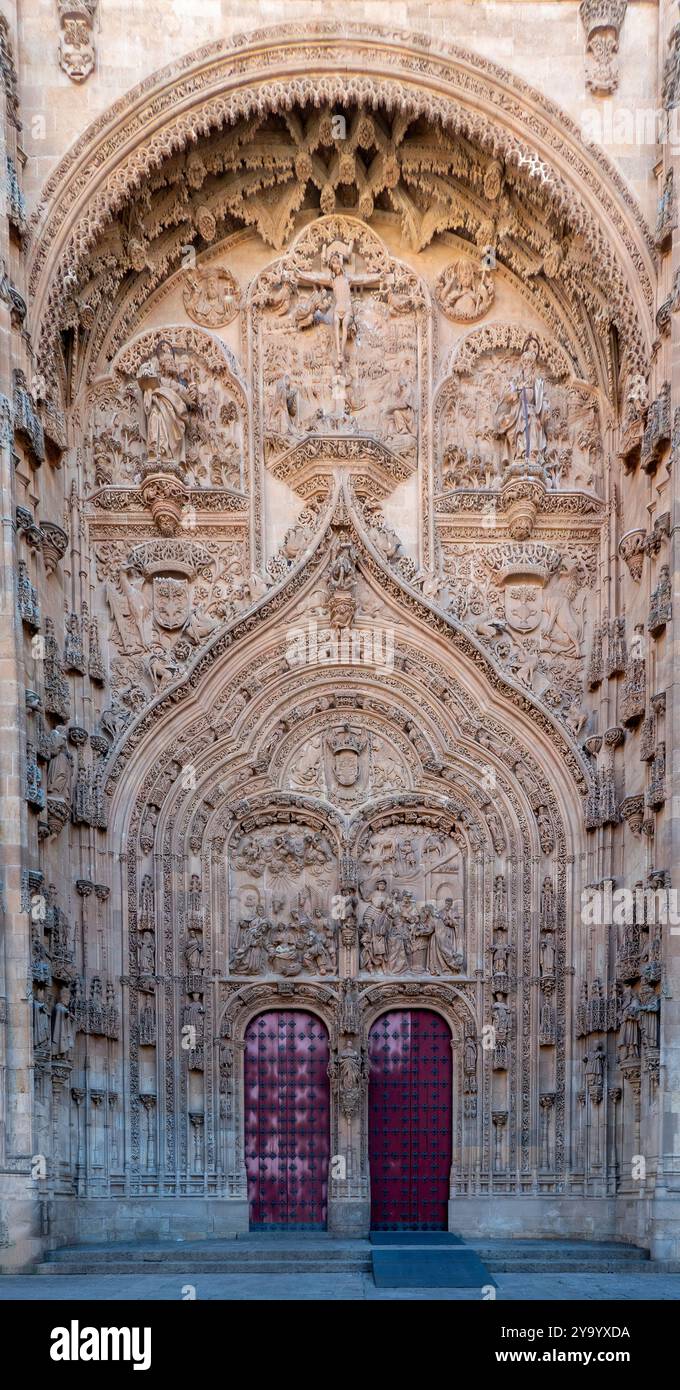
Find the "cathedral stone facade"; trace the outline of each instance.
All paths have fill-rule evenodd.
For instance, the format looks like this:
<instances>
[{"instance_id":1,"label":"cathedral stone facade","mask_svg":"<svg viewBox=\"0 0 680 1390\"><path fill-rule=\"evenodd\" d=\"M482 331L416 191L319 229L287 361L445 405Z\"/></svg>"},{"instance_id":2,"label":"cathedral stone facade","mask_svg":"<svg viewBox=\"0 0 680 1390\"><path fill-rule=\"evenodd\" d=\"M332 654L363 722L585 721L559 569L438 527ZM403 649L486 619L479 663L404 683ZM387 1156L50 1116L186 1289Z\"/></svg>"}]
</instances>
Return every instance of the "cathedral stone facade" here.
<instances>
[{"instance_id":1,"label":"cathedral stone facade","mask_svg":"<svg viewBox=\"0 0 680 1390\"><path fill-rule=\"evenodd\" d=\"M178 3L128 7L124 0L1 0L2 162L0 394L3 519L0 1036L0 1265L26 1268L65 1241L208 1235L292 1226L363 1235L371 1225L446 1227L467 1235L576 1236L637 1241L665 1261L680 1261L680 913L674 912L680 830L679 705L675 697L680 304L674 127L680 98L680 24L668 0L551 0L450 4L298 3Z\"/></svg>"}]
</instances>

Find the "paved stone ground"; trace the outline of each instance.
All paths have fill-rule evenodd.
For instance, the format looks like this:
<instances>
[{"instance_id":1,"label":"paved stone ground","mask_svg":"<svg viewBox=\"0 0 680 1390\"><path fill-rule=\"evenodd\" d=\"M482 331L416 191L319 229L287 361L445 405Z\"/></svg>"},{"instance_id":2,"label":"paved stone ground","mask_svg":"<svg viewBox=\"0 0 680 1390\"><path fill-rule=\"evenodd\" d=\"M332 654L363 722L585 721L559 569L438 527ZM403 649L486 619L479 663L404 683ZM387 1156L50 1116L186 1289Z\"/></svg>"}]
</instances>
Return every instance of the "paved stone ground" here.
<instances>
[{"instance_id":1,"label":"paved stone ground","mask_svg":"<svg viewBox=\"0 0 680 1390\"><path fill-rule=\"evenodd\" d=\"M425 1300L478 1301L481 1294L477 1290L377 1289L369 1274L273 1275L252 1274L243 1276L211 1274L188 1276L185 1281L176 1275L142 1275L60 1276L0 1276L0 1300L31 1300L154 1301L181 1300L183 1286L192 1285L198 1299L222 1301L387 1300ZM680 1274L634 1276L603 1274L579 1275L557 1273L551 1276L543 1274L496 1274L497 1299L526 1301L595 1300L627 1301L648 1300L680 1301Z\"/></svg>"}]
</instances>

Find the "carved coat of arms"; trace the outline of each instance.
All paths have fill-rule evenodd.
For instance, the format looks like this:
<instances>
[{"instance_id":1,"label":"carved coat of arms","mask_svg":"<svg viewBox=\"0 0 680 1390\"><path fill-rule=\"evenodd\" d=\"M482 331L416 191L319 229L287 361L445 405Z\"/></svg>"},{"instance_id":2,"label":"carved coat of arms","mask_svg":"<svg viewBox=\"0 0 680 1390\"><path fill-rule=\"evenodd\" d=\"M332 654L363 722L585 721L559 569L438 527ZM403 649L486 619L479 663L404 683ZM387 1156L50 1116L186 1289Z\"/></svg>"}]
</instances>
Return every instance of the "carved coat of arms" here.
<instances>
[{"instance_id":1,"label":"carved coat of arms","mask_svg":"<svg viewBox=\"0 0 680 1390\"><path fill-rule=\"evenodd\" d=\"M522 633L528 633L535 630L539 625L543 616L542 593L541 585L533 583L510 584L504 590L506 618L509 626L515 631Z\"/></svg>"},{"instance_id":2,"label":"carved coat of arms","mask_svg":"<svg viewBox=\"0 0 680 1390\"><path fill-rule=\"evenodd\" d=\"M155 622L160 627L171 632L181 628L189 616L189 584L186 578L153 577L153 609Z\"/></svg>"},{"instance_id":3,"label":"carved coat of arms","mask_svg":"<svg viewBox=\"0 0 680 1390\"><path fill-rule=\"evenodd\" d=\"M358 792L364 784L365 778L364 761L368 746L367 740L357 731L346 726L341 730L329 736L326 740L325 750L326 754L326 779L329 792L332 788L340 797Z\"/></svg>"}]
</instances>

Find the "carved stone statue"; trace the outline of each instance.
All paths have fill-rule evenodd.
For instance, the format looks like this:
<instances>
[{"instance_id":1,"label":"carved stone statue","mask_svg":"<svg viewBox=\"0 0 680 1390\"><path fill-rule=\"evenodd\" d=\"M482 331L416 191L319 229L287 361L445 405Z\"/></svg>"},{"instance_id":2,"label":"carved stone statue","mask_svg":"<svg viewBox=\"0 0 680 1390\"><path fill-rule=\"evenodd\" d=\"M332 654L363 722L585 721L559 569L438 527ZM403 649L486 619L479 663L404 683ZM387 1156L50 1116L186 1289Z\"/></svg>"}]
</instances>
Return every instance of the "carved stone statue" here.
<instances>
[{"instance_id":1,"label":"carved stone statue","mask_svg":"<svg viewBox=\"0 0 680 1390\"><path fill-rule=\"evenodd\" d=\"M361 924L361 944L362 948L361 961L362 969L370 971L385 971L387 963L387 937L391 919L387 904L387 881L381 877L377 882L374 890L370 896L369 904L365 911Z\"/></svg>"},{"instance_id":2,"label":"carved stone statue","mask_svg":"<svg viewBox=\"0 0 680 1390\"><path fill-rule=\"evenodd\" d=\"M179 379L172 352L167 346L161 345L156 357L143 364L138 375L138 382L143 394L143 406L146 423L147 460L160 468L167 463L184 463L186 455L186 430L189 407L196 402L195 389Z\"/></svg>"},{"instance_id":3,"label":"carved stone statue","mask_svg":"<svg viewBox=\"0 0 680 1390\"><path fill-rule=\"evenodd\" d=\"M443 908L438 911L430 909L434 925L434 930L429 943L427 962L428 971L434 975L459 972L463 962L463 955L457 948L457 938L461 928L460 920L453 907L453 898L446 897Z\"/></svg>"},{"instance_id":4,"label":"carved stone statue","mask_svg":"<svg viewBox=\"0 0 680 1390\"><path fill-rule=\"evenodd\" d=\"M239 928L238 940L232 963L232 968L235 974L254 975L260 974L266 969L267 958L268 935L270 928L270 923L255 911L252 916L242 921Z\"/></svg>"},{"instance_id":5,"label":"carved stone statue","mask_svg":"<svg viewBox=\"0 0 680 1390\"><path fill-rule=\"evenodd\" d=\"M44 1000L44 985L36 985L32 1001L33 1033L33 1040L34 1048L43 1048L50 1040L50 1015Z\"/></svg>"},{"instance_id":6,"label":"carved stone statue","mask_svg":"<svg viewBox=\"0 0 680 1390\"><path fill-rule=\"evenodd\" d=\"M59 996L52 1009L51 1024L52 1053L58 1057L68 1057L73 1050L75 1043L75 1031L73 1018L69 1006L69 986L62 986L59 992Z\"/></svg>"},{"instance_id":7,"label":"carved stone statue","mask_svg":"<svg viewBox=\"0 0 680 1390\"><path fill-rule=\"evenodd\" d=\"M640 1007L638 995L628 986L624 988L621 1003L621 1019L618 1037L619 1060L624 1061L640 1059Z\"/></svg>"},{"instance_id":8,"label":"carved stone statue","mask_svg":"<svg viewBox=\"0 0 680 1390\"><path fill-rule=\"evenodd\" d=\"M50 756L47 771L47 793L48 797L62 800L69 811L71 806L73 771L73 759L68 746L67 730L65 726L59 726L52 731L50 746Z\"/></svg>"},{"instance_id":9,"label":"carved stone statue","mask_svg":"<svg viewBox=\"0 0 680 1390\"><path fill-rule=\"evenodd\" d=\"M153 931L155 927L155 896L152 876L148 873L143 876L140 889L139 914L139 931Z\"/></svg>"},{"instance_id":10,"label":"carved stone statue","mask_svg":"<svg viewBox=\"0 0 680 1390\"><path fill-rule=\"evenodd\" d=\"M534 464L544 466L547 441L545 429L548 407L544 392L544 381L536 370L539 352L538 340L531 335L525 341L517 371L507 384L503 396L496 409L495 418L495 430L503 445L503 462L504 466Z\"/></svg>"},{"instance_id":11,"label":"carved stone statue","mask_svg":"<svg viewBox=\"0 0 680 1390\"><path fill-rule=\"evenodd\" d=\"M545 934L541 936L539 949L540 969L541 976L546 979L554 978L555 969L555 949L553 936L550 934Z\"/></svg>"},{"instance_id":12,"label":"carved stone statue","mask_svg":"<svg viewBox=\"0 0 680 1390\"><path fill-rule=\"evenodd\" d=\"M142 974L149 975L153 975L155 971L156 960L155 945L155 940L151 931L147 930L142 935L139 945L139 967Z\"/></svg>"},{"instance_id":13,"label":"carved stone statue","mask_svg":"<svg viewBox=\"0 0 680 1390\"><path fill-rule=\"evenodd\" d=\"M332 1056L329 1063L328 1072L330 1080L337 1089L339 1104L342 1114L349 1118L356 1114L367 1085L367 1072L365 1055L349 1045Z\"/></svg>"}]
</instances>

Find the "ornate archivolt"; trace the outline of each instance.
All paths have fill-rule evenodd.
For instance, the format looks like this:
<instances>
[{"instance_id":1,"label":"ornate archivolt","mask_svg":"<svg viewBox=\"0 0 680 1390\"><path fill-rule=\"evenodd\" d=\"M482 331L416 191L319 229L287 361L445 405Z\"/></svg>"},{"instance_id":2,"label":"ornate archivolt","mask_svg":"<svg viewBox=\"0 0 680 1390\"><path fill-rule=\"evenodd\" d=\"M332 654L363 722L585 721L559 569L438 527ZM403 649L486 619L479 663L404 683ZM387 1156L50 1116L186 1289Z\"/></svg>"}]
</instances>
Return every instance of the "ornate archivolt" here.
<instances>
[{"instance_id":1,"label":"ornate archivolt","mask_svg":"<svg viewBox=\"0 0 680 1390\"><path fill-rule=\"evenodd\" d=\"M302 39L276 29L235 40L227 51L214 44L197 56L189 79L172 69L147 84L97 123L47 183L43 207L36 213L32 282L38 317L48 322L81 323L114 294L123 275L142 275L152 289L190 235L208 244L229 220L255 225L270 243L281 246L291 227L291 215L311 196L324 212L354 212L366 219L381 200L395 212L416 248L447 227L464 225L474 245L493 247L501 260L528 254L536 272L553 280L591 316L606 348L607 323L615 322L625 356L641 367L646 359L645 329L652 307L650 239L626 187L604 160L580 147L568 118L512 76L483 59L452 49L437 52L424 38L321 23ZM345 112L343 131L331 126L335 105ZM149 191L149 208L138 202L142 180Z\"/></svg>"}]
</instances>

